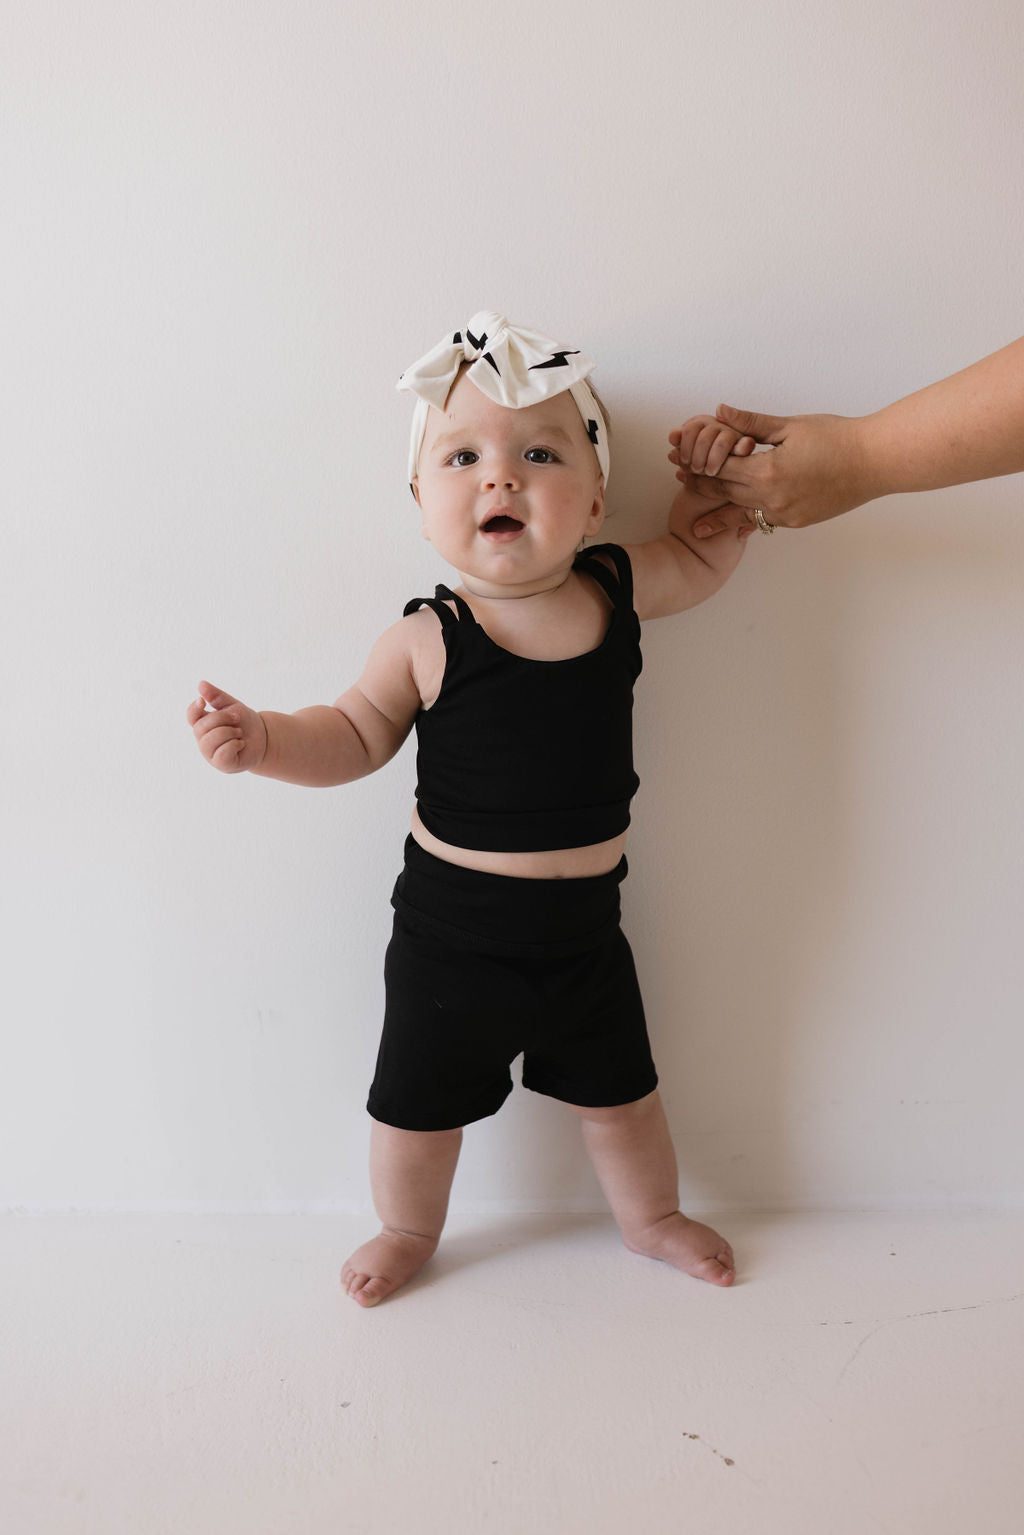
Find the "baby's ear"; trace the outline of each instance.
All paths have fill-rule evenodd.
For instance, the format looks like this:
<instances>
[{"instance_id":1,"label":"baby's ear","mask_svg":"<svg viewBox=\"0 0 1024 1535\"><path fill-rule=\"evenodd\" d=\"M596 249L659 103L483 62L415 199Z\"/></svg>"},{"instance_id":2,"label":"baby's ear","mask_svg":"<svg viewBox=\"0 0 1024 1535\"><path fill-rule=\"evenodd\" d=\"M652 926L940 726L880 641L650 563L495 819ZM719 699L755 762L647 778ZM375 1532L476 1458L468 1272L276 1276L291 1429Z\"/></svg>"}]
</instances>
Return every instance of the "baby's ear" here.
<instances>
[{"instance_id":1,"label":"baby's ear","mask_svg":"<svg viewBox=\"0 0 1024 1535\"><path fill-rule=\"evenodd\" d=\"M418 506L422 509L422 503L420 497L418 486L418 477L410 483L410 488L416 501ZM421 517L421 535L425 540L430 541L430 536L426 528L426 521L425 517Z\"/></svg>"}]
</instances>

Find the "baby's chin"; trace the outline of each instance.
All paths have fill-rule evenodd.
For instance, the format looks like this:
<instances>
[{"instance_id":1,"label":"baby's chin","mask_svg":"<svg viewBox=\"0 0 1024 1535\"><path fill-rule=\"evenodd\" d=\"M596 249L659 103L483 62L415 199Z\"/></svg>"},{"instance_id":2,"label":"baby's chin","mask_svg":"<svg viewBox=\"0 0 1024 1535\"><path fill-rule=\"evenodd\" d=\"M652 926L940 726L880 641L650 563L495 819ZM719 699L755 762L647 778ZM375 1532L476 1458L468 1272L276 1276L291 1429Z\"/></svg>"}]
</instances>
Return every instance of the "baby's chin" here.
<instances>
[{"instance_id":1,"label":"baby's chin","mask_svg":"<svg viewBox=\"0 0 1024 1535\"><path fill-rule=\"evenodd\" d=\"M499 554L496 558L463 562L461 566L453 564L465 588L472 593L481 597L512 598L531 596L550 591L563 584L571 572L575 555L575 549L559 561L517 561L509 554Z\"/></svg>"}]
</instances>

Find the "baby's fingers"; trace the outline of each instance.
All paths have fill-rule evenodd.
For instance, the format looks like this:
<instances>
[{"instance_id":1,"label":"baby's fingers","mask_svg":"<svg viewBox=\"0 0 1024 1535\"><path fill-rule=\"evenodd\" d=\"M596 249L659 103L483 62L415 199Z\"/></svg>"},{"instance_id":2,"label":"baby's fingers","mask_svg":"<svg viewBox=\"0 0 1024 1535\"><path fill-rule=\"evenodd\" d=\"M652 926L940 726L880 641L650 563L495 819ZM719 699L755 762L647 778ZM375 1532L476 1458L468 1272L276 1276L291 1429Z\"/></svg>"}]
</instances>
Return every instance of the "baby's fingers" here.
<instances>
[{"instance_id":1,"label":"baby's fingers","mask_svg":"<svg viewBox=\"0 0 1024 1535\"><path fill-rule=\"evenodd\" d=\"M220 770L227 773L241 772L240 761L244 748L244 741L240 739L233 739L222 743L218 746L210 760L212 764Z\"/></svg>"},{"instance_id":2,"label":"baby's fingers","mask_svg":"<svg viewBox=\"0 0 1024 1535\"><path fill-rule=\"evenodd\" d=\"M676 444L674 451L667 456L681 468L688 468L695 473L717 476L729 455L744 456L750 453L755 445L754 439L724 425L714 417L702 416L689 419L677 432L670 433L670 440Z\"/></svg>"},{"instance_id":3,"label":"baby's fingers","mask_svg":"<svg viewBox=\"0 0 1024 1535\"><path fill-rule=\"evenodd\" d=\"M669 437L675 448L675 453L670 453L669 457L682 466L689 466L697 470L702 469L707 449L714 437L722 428L722 424L713 416L703 415L690 418L681 427L670 432ZM703 440L704 447L699 456L699 463L695 455L698 443Z\"/></svg>"},{"instance_id":4,"label":"baby's fingers","mask_svg":"<svg viewBox=\"0 0 1024 1535\"><path fill-rule=\"evenodd\" d=\"M754 439L750 437L741 438L732 429L720 428L716 438L712 441L708 450L703 473L714 478L719 474L730 455L745 456L750 453L755 445Z\"/></svg>"},{"instance_id":5,"label":"baby's fingers","mask_svg":"<svg viewBox=\"0 0 1024 1535\"><path fill-rule=\"evenodd\" d=\"M244 739L239 727L221 725L205 732L199 740L200 749L203 755L210 764L224 772L238 772L238 762L244 748Z\"/></svg>"},{"instance_id":6,"label":"baby's fingers","mask_svg":"<svg viewBox=\"0 0 1024 1535\"><path fill-rule=\"evenodd\" d=\"M211 683L205 680L199 682L198 689L201 698L214 709L221 710L232 705L236 705L241 701L221 690Z\"/></svg>"}]
</instances>

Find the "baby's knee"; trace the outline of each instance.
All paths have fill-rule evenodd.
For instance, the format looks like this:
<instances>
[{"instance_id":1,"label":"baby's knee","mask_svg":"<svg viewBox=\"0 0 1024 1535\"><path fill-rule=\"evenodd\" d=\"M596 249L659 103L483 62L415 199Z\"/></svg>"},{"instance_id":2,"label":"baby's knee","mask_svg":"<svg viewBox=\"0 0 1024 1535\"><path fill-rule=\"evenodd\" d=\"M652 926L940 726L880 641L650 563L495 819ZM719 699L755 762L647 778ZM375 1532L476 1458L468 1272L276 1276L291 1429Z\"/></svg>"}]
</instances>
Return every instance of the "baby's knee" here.
<instances>
[{"instance_id":1,"label":"baby's knee","mask_svg":"<svg viewBox=\"0 0 1024 1535\"><path fill-rule=\"evenodd\" d=\"M604 1107L595 1107L569 1104L569 1108L582 1119L597 1124L615 1124L628 1123L642 1118L649 1113L656 1095L656 1091L641 1098L624 1104Z\"/></svg>"}]
</instances>

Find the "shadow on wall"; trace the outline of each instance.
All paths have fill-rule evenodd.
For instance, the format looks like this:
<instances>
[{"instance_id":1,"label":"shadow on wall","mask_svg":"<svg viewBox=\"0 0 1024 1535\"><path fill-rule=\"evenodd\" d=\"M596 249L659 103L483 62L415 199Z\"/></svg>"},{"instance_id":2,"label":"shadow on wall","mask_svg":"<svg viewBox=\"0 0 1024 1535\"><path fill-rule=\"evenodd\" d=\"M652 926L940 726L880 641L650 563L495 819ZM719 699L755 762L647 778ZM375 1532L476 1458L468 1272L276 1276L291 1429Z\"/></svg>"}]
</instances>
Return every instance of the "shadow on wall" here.
<instances>
[{"instance_id":1,"label":"shadow on wall","mask_svg":"<svg viewBox=\"0 0 1024 1535\"><path fill-rule=\"evenodd\" d=\"M683 1187L705 1206L826 1203L846 1177L854 1189L870 1185L876 1154L868 1127L889 1094L887 1060L912 1053L918 1032L929 1034L945 973L954 987L974 973L975 956L964 952L955 909L970 901L950 824L976 817L980 836L995 835L1010 806L1005 784L991 806L975 790L1008 725L994 663L1020 645L1024 547L1013 488L1006 482L878 503L843 522L753 544L738 574L715 602L650 629L638 723L643 799L637 815L627 921L642 974L663 1089L679 1149ZM843 1105L861 1122L861 1150L830 1144L828 1104Z\"/></svg>"}]
</instances>

